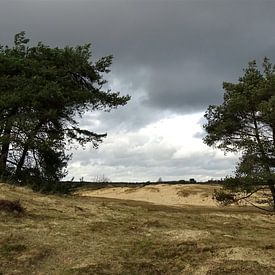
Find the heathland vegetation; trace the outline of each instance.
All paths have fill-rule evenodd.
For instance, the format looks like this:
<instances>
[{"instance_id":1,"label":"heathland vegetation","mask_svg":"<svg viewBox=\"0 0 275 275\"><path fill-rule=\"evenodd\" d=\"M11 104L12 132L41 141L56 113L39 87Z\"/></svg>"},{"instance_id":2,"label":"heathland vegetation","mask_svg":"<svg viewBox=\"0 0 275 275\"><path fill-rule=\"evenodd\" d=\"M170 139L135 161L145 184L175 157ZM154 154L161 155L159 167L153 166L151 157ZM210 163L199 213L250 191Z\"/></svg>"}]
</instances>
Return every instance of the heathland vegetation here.
<instances>
[{"instance_id":1,"label":"heathland vegetation","mask_svg":"<svg viewBox=\"0 0 275 275\"><path fill-rule=\"evenodd\" d=\"M215 207L193 205L171 206L159 205L145 202L72 195L61 196L36 193L25 187L16 187L5 184L0 184L0 198L10 201L19 200L25 212L13 210L0 211L0 274L10 275L15 274L112 274L165 274L170 275L187 274L205 274L212 275L235 274L263 274L270 275L275 273L275 216L270 213L251 207ZM193 197L191 193L198 192L195 187L185 189L183 184L178 195L184 200ZM147 186L147 196L157 192ZM202 196L202 201L207 194L206 184Z\"/></svg>"}]
</instances>

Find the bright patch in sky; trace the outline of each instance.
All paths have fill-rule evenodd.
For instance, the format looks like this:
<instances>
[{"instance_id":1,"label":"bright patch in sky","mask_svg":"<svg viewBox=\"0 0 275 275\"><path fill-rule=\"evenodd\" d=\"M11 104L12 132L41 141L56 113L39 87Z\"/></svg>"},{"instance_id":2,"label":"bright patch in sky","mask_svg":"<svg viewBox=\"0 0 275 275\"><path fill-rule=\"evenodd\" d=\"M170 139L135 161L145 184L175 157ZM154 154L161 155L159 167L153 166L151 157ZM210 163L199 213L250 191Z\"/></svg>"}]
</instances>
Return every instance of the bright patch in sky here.
<instances>
[{"instance_id":1,"label":"bright patch in sky","mask_svg":"<svg viewBox=\"0 0 275 275\"><path fill-rule=\"evenodd\" d=\"M113 181L145 181L149 180L153 181L161 177L165 180L188 179L193 176L199 180L205 180L223 177L224 173L231 173L236 159L235 155L224 156L223 153L212 149L205 145L202 140L203 135L202 122L203 112L199 113L183 115L173 115L159 120L135 131L129 132L117 131L119 132L109 134L97 151L92 148L87 148L84 152L80 149L74 152L74 157L69 169L70 173L67 178L74 176L77 179L82 177L86 180L92 180L99 176L103 175L109 178ZM211 170L215 169L220 167L220 173Z\"/></svg>"}]
</instances>

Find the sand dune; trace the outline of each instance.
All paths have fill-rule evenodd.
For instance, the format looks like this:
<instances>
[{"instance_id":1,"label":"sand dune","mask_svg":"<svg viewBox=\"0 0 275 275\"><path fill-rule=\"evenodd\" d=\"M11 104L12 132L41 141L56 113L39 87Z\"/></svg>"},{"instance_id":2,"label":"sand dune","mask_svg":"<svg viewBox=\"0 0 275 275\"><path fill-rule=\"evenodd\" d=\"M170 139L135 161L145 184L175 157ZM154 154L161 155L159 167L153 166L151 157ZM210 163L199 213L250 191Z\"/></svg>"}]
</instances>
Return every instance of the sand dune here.
<instances>
[{"instance_id":1,"label":"sand dune","mask_svg":"<svg viewBox=\"0 0 275 275\"><path fill-rule=\"evenodd\" d=\"M217 202L212 199L212 195L214 191L214 189L218 189L220 187L214 185L192 184L173 184L175 185L167 184L157 184L155 185L151 185L140 187L108 187L100 189L94 190L86 190L80 191L76 194L83 196L110 198L143 201L163 205L178 206L185 205L208 206L217 206Z\"/></svg>"}]
</instances>

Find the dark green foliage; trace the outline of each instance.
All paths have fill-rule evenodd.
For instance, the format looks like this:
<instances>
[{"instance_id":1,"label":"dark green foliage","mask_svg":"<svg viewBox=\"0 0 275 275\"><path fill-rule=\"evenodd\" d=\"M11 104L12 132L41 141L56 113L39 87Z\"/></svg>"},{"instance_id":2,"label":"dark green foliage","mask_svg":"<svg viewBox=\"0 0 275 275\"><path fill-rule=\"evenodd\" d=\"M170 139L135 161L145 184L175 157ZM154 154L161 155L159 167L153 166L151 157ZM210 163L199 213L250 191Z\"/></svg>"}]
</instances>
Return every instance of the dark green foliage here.
<instances>
[{"instance_id":1,"label":"dark green foliage","mask_svg":"<svg viewBox=\"0 0 275 275\"><path fill-rule=\"evenodd\" d=\"M261 189L265 186L269 189L273 203L273 208L275 211L275 110L275 68L266 57L263 63L263 71L261 72L257 67L255 61L250 62L247 69L244 70L244 74L236 84L230 83L224 83L223 87L225 91L223 104L217 106L213 105L209 106L205 116L208 123L204 125L207 135L203 141L210 146L215 146L227 152L238 152L242 154L236 170L236 177L226 179L225 184L225 188L237 193L244 193L245 197ZM222 195L216 196L222 201ZM228 201L228 199L225 195L223 200Z\"/></svg>"},{"instance_id":2,"label":"dark green foliage","mask_svg":"<svg viewBox=\"0 0 275 275\"><path fill-rule=\"evenodd\" d=\"M225 206L233 203L236 202L236 198L235 194L233 194L230 192L226 192L223 190L224 191L216 190L215 190L213 195L213 199L215 199L221 204Z\"/></svg>"},{"instance_id":3,"label":"dark green foliage","mask_svg":"<svg viewBox=\"0 0 275 275\"><path fill-rule=\"evenodd\" d=\"M99 134L80 128L77 118L82 116L86 111L102 110L109 111L121 105L125 105L129 99L129 96L122 96L117 92L102 89L106 81L102 76L109 72L109 68L112 62L112 56L104 57L93 63L91 56L90 44L74 47L52 48L40 43L33 47L28 46L29 39L25 38L25 32L15 35L14 48L0 46L0 176L21 183L41 184L48 182L57 182L66 175L66 165L71 156L65 153L72 143L77 143L83 146L89 141L96 149L106 134Z\"/></svg>"}]
</instances>

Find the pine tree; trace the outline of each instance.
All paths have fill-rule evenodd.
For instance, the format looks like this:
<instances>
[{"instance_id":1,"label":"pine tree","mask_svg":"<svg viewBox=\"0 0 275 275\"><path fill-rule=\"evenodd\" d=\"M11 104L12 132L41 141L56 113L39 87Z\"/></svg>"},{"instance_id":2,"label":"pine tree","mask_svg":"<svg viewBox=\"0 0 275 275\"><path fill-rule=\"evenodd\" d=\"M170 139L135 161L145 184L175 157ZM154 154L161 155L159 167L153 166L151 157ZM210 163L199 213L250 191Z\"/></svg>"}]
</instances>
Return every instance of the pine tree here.
<instances>
[{"instance_id":1,"label":"pine tree","mask_svg":"<svg viewBox=\"0 0 275 275\"><path fill-rule=\"evenodd\" d=\"M210 105L205 115L208 123L204 125L207 135L203 141L210 146L214 146L227 152L238 152L242 155L236 169L236 175L225 180L224 190L216 194L217 199L230 203L242 199L246 199L256 192L267 188L269 191L270 202L275 212L275 68L266 57L263 63L263 71L258 69L255 61L250 62L247 69L244 70L244 75L240 78L238 83L224 83L223 87L225 91L223 104L219 105Z\"/></svg>"},{"instance_id":2,"label":"pine tree","mask_svg":"<svg viewBox=\"0 0 275 275\"><path fill-rule=\"evenodd\" d=\"M93 63L90 44L74 47L52 48L40 42L34 47L28 47L29 40L25 36L25 32L16 34L13 48L0 46L0 177L5 178L10 178L18 182L32 179L36 182L41 180L57 182L66 174L65 169L70 156L65 152L68 145L76 142L83 146L87 143L91 143L96 149L106 134L99 134L79 127L78 119L87 111L101 110L106 111L125 105L130 98L129 96L122 96L117 92L104 89L105 80L104 75L110 72L110 67L113 56L106 56Z\"/></svg>"}]
</instances>

